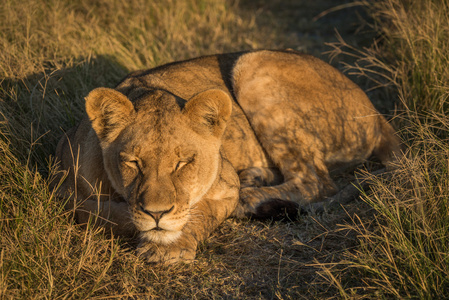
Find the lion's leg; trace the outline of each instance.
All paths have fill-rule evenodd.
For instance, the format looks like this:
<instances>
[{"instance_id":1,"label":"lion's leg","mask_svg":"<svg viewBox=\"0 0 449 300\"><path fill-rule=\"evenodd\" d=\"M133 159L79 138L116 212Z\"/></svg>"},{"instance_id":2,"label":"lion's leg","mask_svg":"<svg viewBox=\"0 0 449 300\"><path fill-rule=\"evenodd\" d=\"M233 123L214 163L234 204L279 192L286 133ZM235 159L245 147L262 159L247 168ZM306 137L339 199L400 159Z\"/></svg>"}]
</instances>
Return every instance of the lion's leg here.
<instances>
[{"instance_id":1,"label":"lion's leg","mask_svg":"<svg viewBox=\"0 0 449 300\"><path fill-rule=\"evenodd\" d=\"M239 172L240 187L241 189L239 203L232 215L234 217L241 218L249 216L262 218L271 217L275 217L278 215L286 216L284 215L292 216L296 214L298 209L296 203L289 201L282 201L279 196L276 200L271 199L269 207L265 204L262 208L260 205L266 199L262 195L263 187L275 186L280 185L283 181L283 177L279 169L275 168L250 167ZM279 192L278 188L270 193Z\"/></svg>"},{"instance_id":2,"label":"lion's leg","mask_svg":"<svg viewBox=\"0 0 449 300\"><path fill-rule=\"evenodd\" d=\"M329 175L329 171L325 163L324 145L328 142L322 140L312 129L308 127L307 123L296 115L293 110L278 109L277 113L273 108L270 114L259 112L249 117L250 121L261 144L274 164L280 171L284 179L283 183L271 186L253 187L243 187L240 192L240 204L234 215L238 217L249 216L264 217L270 214L279 214L279 210L294 211L294 207L304 206L312 202L318 201L336 192L336 187Z\"/></svg>"},{"instance_id":3,"label":"lion's leg","mask_svg":"<svg viewBox=\"0 0 449 300\"><path fill-rule=\"evenodd\" d=\"M251 99L242 93L239 102L247 115L250 123L260 143L273 163L280 171L284 179L284 183L273 186L255 187L245 187L241 189L240 198L242 209L234 214L239 217L246 215L265 215L276 211L285 206L302 206L321 199L326 196L333 194L336 190L335 185L329 175L329 171L325 163L325 153L332 151L328 148L333 146L334 140L328 140L328 136L323 134L323 130L319 129L322 122L326 127L326 115L322 116L317 112L301 111L302 107L295 105L295 101L290 102L282 100L277 101L274 95L270 98ZM303 118L307 114L308 118Z\"/></svg>"},{"instance_id":4,"label":"lion's leg","mask_svg":"<svg viewBox=\"0 0 449 300\"><path fill-rule=\"evenodd\" d=\"M294 168L284 171L286 179L283 183L271 186L243 186L240 191L240 198L239 205L233 213L233 217L248 217L248 216L265 218L270 216L287 215L291 216L296 214L299 207L318 200L335 193L336 189L334 184L328 173L326 168L319 170L313 165L300 164L296 169ZM288 166L293 167L293 163Z\"/></svg>"},{"instance_id":5,"label":"lion's leg","mask_svg":"<svg viewBox=\"0 0 449 300\"><path fill-rule=\"evenodd\" d=\"M257 187L277 185L283 182L283 177L279 169L275 168L270 168L252 167L243 170L239 172L240 188L253 187Z\"/></svg>"}]
</instances>

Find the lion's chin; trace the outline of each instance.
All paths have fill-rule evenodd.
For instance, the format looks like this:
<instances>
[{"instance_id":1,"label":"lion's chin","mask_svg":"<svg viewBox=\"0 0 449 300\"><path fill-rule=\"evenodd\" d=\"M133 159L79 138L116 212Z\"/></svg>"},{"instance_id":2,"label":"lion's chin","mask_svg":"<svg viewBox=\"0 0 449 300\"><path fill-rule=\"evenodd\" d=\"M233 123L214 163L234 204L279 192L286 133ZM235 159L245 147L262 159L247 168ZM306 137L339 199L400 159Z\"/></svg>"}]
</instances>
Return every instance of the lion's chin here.
<instances>
[{"instance_id":1,"label":"lion's chin","mask_svg":"<svg viewBox=\"0 0 449 300\"><path fill-rule=\"evenodd\" d=\"M147 231L141 232L141 238L149 242L154 242L154 243L166 245L172 243L178 239L181 235L183 231L178 231L158 230L151 230Z\"/></svg>"}]
</instances>

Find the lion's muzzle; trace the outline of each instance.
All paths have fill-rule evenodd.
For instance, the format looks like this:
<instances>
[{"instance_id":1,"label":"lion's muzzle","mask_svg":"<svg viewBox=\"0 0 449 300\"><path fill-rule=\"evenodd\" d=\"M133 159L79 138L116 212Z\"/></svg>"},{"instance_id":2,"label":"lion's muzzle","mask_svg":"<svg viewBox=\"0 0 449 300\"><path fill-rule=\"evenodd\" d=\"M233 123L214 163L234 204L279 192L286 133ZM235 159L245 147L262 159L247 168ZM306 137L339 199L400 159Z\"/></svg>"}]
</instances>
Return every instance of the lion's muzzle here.
<instances>
[{"instance_id":1,"label":"lion's muzzle","mask_svg":"<svg viewBox=\"0 0 449 300\"><path fill-rule=\"evenodd\" d=\"M169 208L170 209L164 210L154 211L148 210L142 205L140 205L140 207L141 211L153 218L156 224L156 227L153 229L159 230L163 229L159 227L159 222L164 215L168 214L173 211L174 207L174 205Z\"/></svg>"}]
</instances>

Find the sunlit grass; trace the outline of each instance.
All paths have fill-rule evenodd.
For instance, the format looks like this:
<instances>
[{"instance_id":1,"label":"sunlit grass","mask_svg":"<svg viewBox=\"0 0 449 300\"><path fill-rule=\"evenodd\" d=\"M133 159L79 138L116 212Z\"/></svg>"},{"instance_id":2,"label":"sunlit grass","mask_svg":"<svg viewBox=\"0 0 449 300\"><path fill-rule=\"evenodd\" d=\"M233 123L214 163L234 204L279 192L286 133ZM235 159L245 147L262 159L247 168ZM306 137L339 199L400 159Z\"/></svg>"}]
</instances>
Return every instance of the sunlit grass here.
<instances>
[{"instance_id":1,"label":"sunlit grass","mask_svg":"<svg viewBox=\"0 0 449 300\"><path fill-rule=\"evenodd\" d=\"M373 5L377 15L379 28L386 37L389 49L396 59L392 66L396 69L394 80L402 86L399 90L400 96L404 101L405 108L420 113L432 111L439 113L447 113L449 109L449 81L449 70L447 66L449 62L449 3L445 1L437 1L421 0L417 1L398 0L378 1Z\"/></svg>"},{"instance_id":2,"label":"sunlit grass","mask_svg":"<svg viewBox=\"0 0 449 300\"><path fill-rule=\"evenodd\" d=\"M449 149L447 141L449 134L449 74L447 66L449 62L449 4L444 1L429 1L384 0L373 2L370 7L376 16L378 29L383 35L383 45L352 54L359 57L358 65L348 68L355 72L371 77L379 85L390 87L391 95L397 95L400 116L393 122L401 126L401 134L405 141L404 150L406 155L398 160L396 170L382 179L373 177L372 193L365 194L363 198L374 210L374 220L355 218L353 224L344 227L358 233L360 245L356 250L347 253L346 259L339 265L323 265L323 276L333 283L344 298L356 297L438 299L447 298L449 294Z\"/></svg>"}]
</instances>

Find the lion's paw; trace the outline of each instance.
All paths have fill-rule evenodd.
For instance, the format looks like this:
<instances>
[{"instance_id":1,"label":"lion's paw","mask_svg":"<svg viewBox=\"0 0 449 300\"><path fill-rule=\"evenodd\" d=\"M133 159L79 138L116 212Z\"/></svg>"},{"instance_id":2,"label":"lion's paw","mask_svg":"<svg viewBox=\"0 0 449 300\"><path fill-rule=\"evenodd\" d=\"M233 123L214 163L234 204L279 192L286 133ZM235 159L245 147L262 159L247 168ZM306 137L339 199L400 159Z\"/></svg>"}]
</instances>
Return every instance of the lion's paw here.
<instances>
[{"instance_id":1,"label":"lion's paw","mask_svg":"<svg viewBox=\"0 0 449 300\"><path fill-rule=\"evenodd\" d=\"M147 242L143 243L143 241L139 246L137 250L137 255L142 258L149 262L154 263L171 264L176 263L182 261L187 263L192 262L195 258L196 253L196 249L184 247L175 243L164 245L156 244Z\"/></svg>"},{"instance_id":2,"label":"lion's paw","mask_svg":"<svg viewBox=\"0 0 449 300\"><path fill-rule=\"evenodd\" d=\"M233 217L242 218L248 217L255 214L256 212L256 208L262 200L260 198L256 196L254 192L255 188L251 187L246 187L248 188L242 188L239 193L239 202L232 215Z\"/></svg>"}]
</instances>

